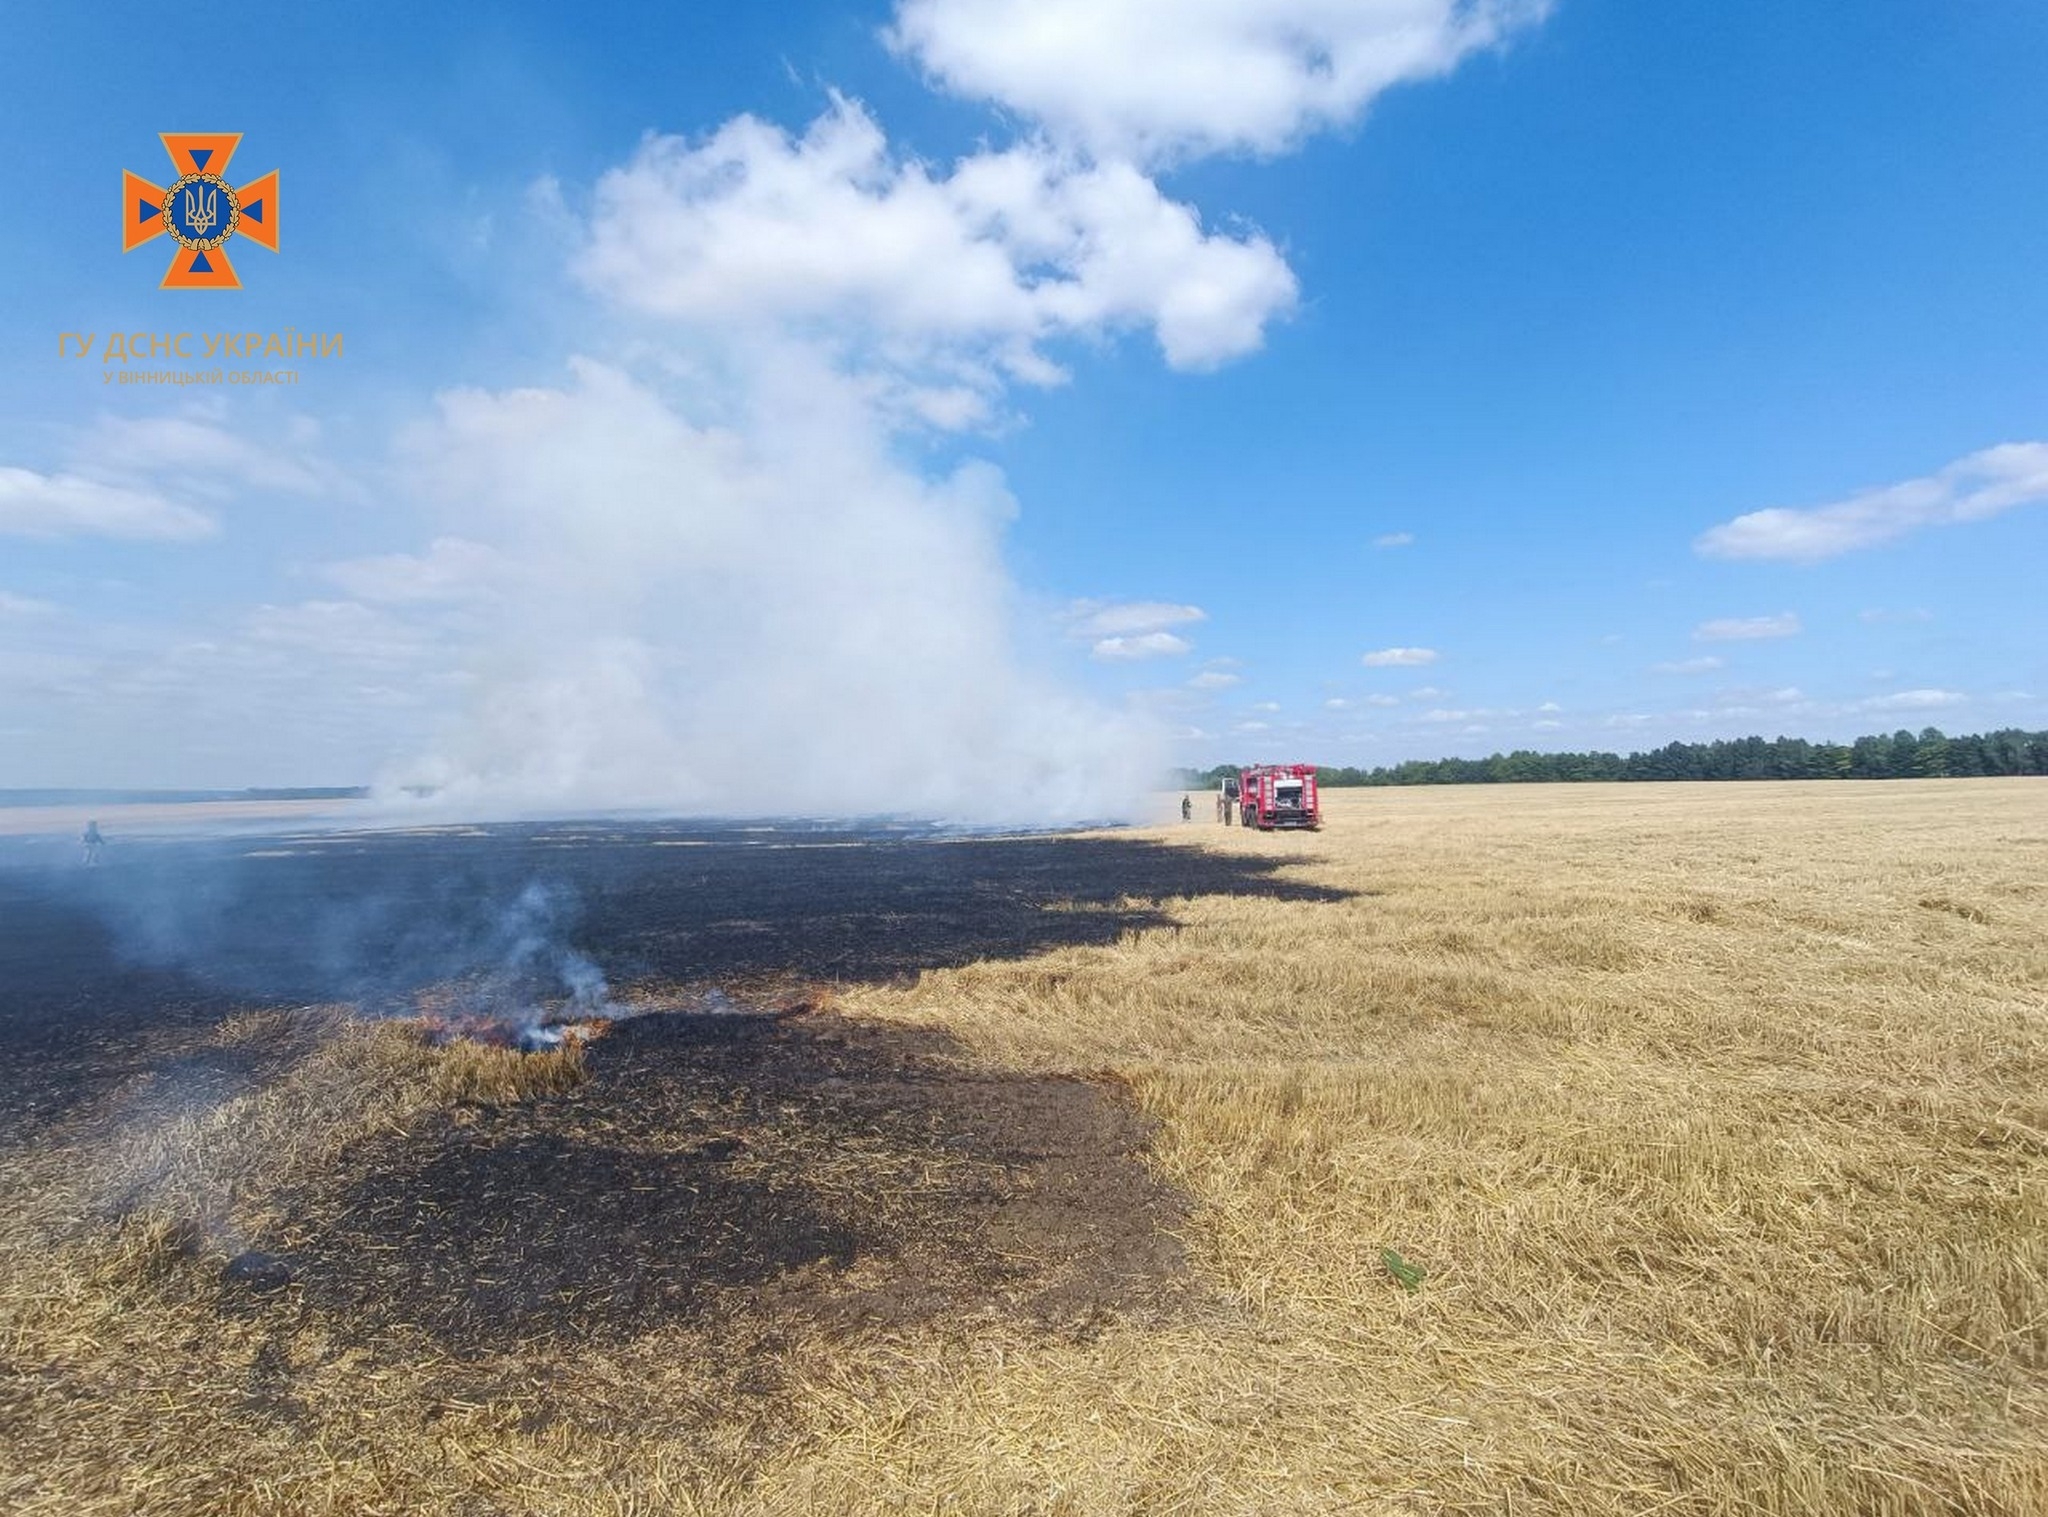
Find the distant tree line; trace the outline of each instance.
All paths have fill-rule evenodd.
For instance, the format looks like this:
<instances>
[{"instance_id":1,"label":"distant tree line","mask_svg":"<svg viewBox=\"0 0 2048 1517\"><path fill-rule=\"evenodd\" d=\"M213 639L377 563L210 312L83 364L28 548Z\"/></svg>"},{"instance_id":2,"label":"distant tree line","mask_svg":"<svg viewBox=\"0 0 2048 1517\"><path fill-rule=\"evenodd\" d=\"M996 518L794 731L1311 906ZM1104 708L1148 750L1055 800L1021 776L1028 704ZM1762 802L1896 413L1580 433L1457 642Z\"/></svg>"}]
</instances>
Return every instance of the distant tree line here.
<instances>
[{"instance_id":1,"label":"distant tree line","mask_svg":"<svg viewBox=\"0 0 2048 1517\"><path fill-rule=\"evenodd\" d=\"M1932 728L1861 737L1847 744L1784 737L1768 740L1756 736L1702 743L1674 742L1658 749L1621 755L1609 752L1545 753L1523 750L1477 759L1414 760L1370 769L1334 766L1319 768L1319 782L1328 787L1493 783L1712 780L1875 779L2048 775L2048 733L2006 729L1981 735L1949 736ZM1182 770L1182 788L1212 788L1239 766L1222 765L1206 771Z\"/></svg>"}]
</instances>

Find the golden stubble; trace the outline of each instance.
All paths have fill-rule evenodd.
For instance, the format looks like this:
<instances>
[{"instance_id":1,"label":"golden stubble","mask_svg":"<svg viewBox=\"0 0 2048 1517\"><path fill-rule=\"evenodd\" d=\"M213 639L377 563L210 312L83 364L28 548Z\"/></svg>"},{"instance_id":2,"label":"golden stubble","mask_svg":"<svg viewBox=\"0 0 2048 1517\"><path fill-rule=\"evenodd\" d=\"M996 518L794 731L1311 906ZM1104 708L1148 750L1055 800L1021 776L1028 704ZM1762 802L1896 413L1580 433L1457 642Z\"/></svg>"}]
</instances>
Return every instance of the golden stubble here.
<instances>
[{"instance_id":1,"label":"golden stubble","mask_svg":"<svg viewBox=\"0 0 2048 1517\"><path fill-rule=\"evenodd\" d=\"M1155 1121L1148 1162L1189 1195L1190 1305L1053 1337L1001 1318L789 1339L773 1416L720 1421L714 1369L662 1335L572 1352L537 1344L488 1398L437 1400L434 1350L336 1351L309 1328L283 1342L177 1295L192 1217L245 1226L293 1166L329 1165L352 1140L501 1088L498 1062L426 1047L397 1028L339 1027L281 1084L103 1161L155 1184L165 1201L98 1230L80 1220L99 1179L17 1160L0 1330L7 1366L0 1504L35 1512L1036 1513L2037 1513L2048 1505L2048 782L1497 787L1330 792L1323 834L1263 836L1203 823L1153 828L1142 839L1277 862L1276 880L1341 893L1328 901L1199 895L1159 902L1171 924L1092 946L923 974L913 985L844 987L844 1014L945 1030L975 1067L1108 1078ZM292 1372L293 1419L234 1410L267 1355ZM1388 1247L1426 1272L1411 1293L1381 1263ZM536 1422L528 1383L572 1414Z\"/></svg>"}]
</instances>

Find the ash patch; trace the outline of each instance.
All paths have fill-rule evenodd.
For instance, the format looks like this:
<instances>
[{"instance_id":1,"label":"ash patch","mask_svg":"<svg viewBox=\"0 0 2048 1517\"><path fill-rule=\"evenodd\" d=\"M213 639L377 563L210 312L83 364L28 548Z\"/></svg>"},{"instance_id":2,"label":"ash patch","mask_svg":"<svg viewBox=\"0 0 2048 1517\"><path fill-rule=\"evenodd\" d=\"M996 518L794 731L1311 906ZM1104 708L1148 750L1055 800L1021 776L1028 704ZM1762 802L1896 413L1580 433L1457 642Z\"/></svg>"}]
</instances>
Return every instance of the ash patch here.
<instances>
[{"instance_id":1,"label":"ash patch","mask_svg":"<svg viewBox=\"0 0 2048 1517\"><path fill-rule=\"evenodd\" d=\"M124 843L108 868L80 870L73 859L0 839L0 1039L0 1149L46 1146L56 1128L91 1121L109 1094L178 1062L222 1019L247 1010L345 1003L410 1016L428 1010L421 996L466 989L492 1017L524 1010L596 976L616 987L710 983L740 987L781 980L868 983L908 978L929 969L1116 942L1124 933L1171 925L1170 898L1213 895L1311 902L1345 900L1348 892L1287 877L1289 857L1215 853L1130 837L1041 837L936 841L870 831L645 822L525 824L436 831L306 835L254 849L248 839Z\"/></svg>"},{"instance_id":2,"label":"ash patch","mask_svg":"<svg viewBox=\"0 0 2048 1517\"><path fill-rule=\"evenodd\" d=\"M347 1338L423 1335L466 1357L554 1338L614 1341L673 1326L768 1336L799 1320L852 1332L996 1311L1053 1331L1083 1331L1110 1313L1163 1311L1179 1291L1181 1199L1154 1179L1139 1158L1147 1135L1141 1119L1112 1091L1080 1080L995 1074L963 1066L947 1040L813 1013L787 1017L652 1015L621 1024L589 1050L590 1082L566 1097L517 1107L453 1112L352 1153L332 1183L306 1195L266 1248L290 1259L296 1286L290 1312L311 1312Z\"/></svg>"},{"instance_id":3,"label":"ash patch","mask_svg":"<svg viewBox=\"0 0 2048 1517\"><path fill-rule=\"evenodd\" d=\"M504 1347L545 1334L614 1335L701 1310L730 1288L760 1285L806 1265L852 1261L855 1235L797 1193L782 1191L758 1178L735 1176L718 1146L678 1153L619 1147L531 1130L494 1139L473 1133L440 1134L431 1154L351 1189L337 1215L295 1253L315 1302L342 1310L355 1322L414 1323L447 1343Z\"/></svg>"}]
</instances>

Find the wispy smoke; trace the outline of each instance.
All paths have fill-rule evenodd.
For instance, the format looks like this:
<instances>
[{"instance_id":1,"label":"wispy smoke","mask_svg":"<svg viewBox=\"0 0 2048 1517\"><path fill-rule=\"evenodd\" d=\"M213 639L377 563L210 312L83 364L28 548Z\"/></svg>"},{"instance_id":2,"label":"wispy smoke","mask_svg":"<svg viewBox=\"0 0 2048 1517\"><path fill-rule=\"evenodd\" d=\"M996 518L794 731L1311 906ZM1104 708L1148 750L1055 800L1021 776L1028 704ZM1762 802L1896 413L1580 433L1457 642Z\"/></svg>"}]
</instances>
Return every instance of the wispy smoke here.
<instances>
[{"instance_id":1,"label":"wispy smoke","mask_svg":"<svg viewBox=\"0 0 2048 1517\"><path fill-rule=\"evenodd\" d=\"M516 987L552 981L568 994L569 1010L579 1017L611 1016L612 1008L607 978L591 958L568 945L564 936L568 899L563 890L536 881L524 887L506 910L497 925L505 947L497 973L516 993Z\"/></svg>"},{"instance_id":2,"label":"wispy smoke","mask_svg":"<svg viewBox=\"0 0 2048 1517\"><path fill-rule=\"evenodd\" d=\"M605 971L575 943L582 924L582 900L568 885L534 874L534 861L515 849L478 859L419 844L367 854L343 841L274 856L244 854L244 845L141 845L104 870L48 870L39 889L104 925L107 948L127 962L178 972L206 991L279 1004L347 1003L372 1014L410 1015L425 1009L519 1026L557 1015L584 1018L614 1015Z\"/></svg>"}]
</instances>

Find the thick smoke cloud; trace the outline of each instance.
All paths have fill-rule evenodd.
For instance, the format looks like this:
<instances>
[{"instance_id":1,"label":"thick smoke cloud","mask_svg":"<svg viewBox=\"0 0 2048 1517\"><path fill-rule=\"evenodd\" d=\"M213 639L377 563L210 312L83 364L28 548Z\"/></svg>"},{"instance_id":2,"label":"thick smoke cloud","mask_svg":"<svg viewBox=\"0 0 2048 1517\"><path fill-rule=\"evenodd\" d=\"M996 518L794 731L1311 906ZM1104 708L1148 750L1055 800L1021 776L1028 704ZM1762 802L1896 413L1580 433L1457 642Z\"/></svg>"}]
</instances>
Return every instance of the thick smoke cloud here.
<instances>
[{"instance_id":1,"label":"thick smoke cloud","mask_svg":"<svg viewBox=\"0 0 2048 1517\"><path fill-rule=\"evenodd\" d=\"M452 393L409 444L415 478L460 542L488 542L490 552L438 551L432 566L379 565L393 598L433 593L468 602L467 695L430 750L386 771L385 790L432 789L436 805L480 814L645 807L699 814L908 814L970 822L1059 821L1124 814L1152 777L1155 758L1139 721L1077 701L1028 667L1018 653L1019 600L1001 562L1000 534L1015 507L993 468L973 462L932 480L897 462L871 396L809 348L752 346L729 369L721 424L690 420L677 399L616 368L580 360L563 389Z\"/></svg>"}]
</instances>

